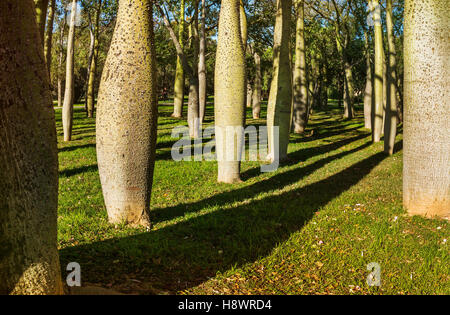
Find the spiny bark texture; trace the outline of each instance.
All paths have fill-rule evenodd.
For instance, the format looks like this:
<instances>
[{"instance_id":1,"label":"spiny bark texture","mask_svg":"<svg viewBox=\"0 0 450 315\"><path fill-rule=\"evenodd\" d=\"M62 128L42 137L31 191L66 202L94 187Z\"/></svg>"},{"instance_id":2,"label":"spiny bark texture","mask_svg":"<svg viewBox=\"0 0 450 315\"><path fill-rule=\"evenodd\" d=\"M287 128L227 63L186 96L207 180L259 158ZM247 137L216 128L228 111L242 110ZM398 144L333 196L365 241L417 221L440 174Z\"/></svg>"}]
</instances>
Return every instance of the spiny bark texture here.
<instances>
[{"instance_id":1,"label":"spiny bark texture","mask_svg":"<svg viewBox=\"0 0 450 315\"><path fill-rule=\"evenodd\" d=\"M49 8L48 13L47 28L45 32L46 33L45 37L44 54L46 62L48 74L50 75L51 71L52 51L53 28L56 6L56 0L51 0L51 4Z\"/></svg>"},{"instance_id":2,"label":"spiny bark texture","mask_svg":"<svg viewBox=\"0 0 450 315\"><path fill-rule=\"evenodd\" d=\"M64 141L71 141L72 136L73 114L74 90L74 52L75 30L76 10L77 4L77 0L72 0L71 15L69 32L67 42L66 74L64 100L62 112L62 120L64 136Z\"/></svg>"},{"instance_id":3,"label":"spiny bark texture","mask_svg":"<svg viewBox=\"0 0 450 315\"><path fill-rule=\"evenodd\" d=\"M62 289L57 244L57 208L58 186L58 166L55 121L44 57L34 16L32 0L1 0L0 6L0 91L0 294L62 294Z\"/></svg>"},{"instance_id":4,"label":"spiny bark texture","mask_svg":"<svg viewBox=\"0 0 450 315\"><path fill-rule=\"evenodd\" d=\"M97 152L100 178L109 219L111 223L127 222L132 225L150 226L149 212L156 144L157 109L156 96L156 73L152 13L152 0L121 0L119 4L116 26L102 76L98 99L97 120Z\"/></svg>"},{"instance_id":5,"label":"spiny bark texture","mask_svg":"<svg viewBox=\"0 0 450 315\"><path fill-rule=\"evenodd\" d=\"M178 55L177 60L175 79L174 90L174 111L172 117L179 118L183 117L184 90L185 84L185 75L184 71L183 64L180 57ZM185 0L180 0L180 11L179 34L179 42L183 50L184 46L185 24Z\"/></svg>"},{"instance_id":6,"label":"spiny bark texture","mask_svg":"<svg viewBox=\"0 0 450 315\"><path fill-rule=\"evenodd\" d=\"M294 68L293 87L293 125L294 133L302 134L306 127L306 121L308 106L308 98L306 74L305 42L304 35L304 0L296 0L295 4L297 12L296 39L295 64Z\"/></svg>"},{"instance_id":7,"label":"spiny bark texture","mask_svg":"<svg viewBox=\"0 0 450 315\"><path fill-rule=\"evenodd\" d=\"M292 76L290 58L290 31L292 0L277 0L277 12L274 33L274 46L273 53L274 57L273 64L273 77L270 90L268 105L267 121L269 148L269 159L273 161L277 159L275 155L275 146L279 146L279 160L285 160L287 157L287 150L289 141L292 101ZM278 143L274 136L274 127L279 127L279 139Z\"/></svg>"},{"instance_id":8,"label":"spiny bark texture","mask_svg":"<svg viewBox=\"0 0 450 315\"><path fill-rule=\"evenodd\" d=\"M216 149L218 157L218 181L228 183L240 182L240 162L236 154L240 153L242 142L242 133L238 129L243 128L244 114L245 86L245 62L244 51L242 43L240 25L240 0L222 0L221 5L219 22L218 41L215 71L215 115L216 137ZM232 127L233 131L237 129L236 141L227 141L231 136L225 128ZM225 156L232 151L236 155L230 159Z\"/></svg>"},{"instance_id":9,"label":"spiny bark texture","mask_svg":"<svg viewBox=\"0 0 450 315\"><path fill-rule=\"evenodd\" d=\"M373 98L375 98L374 103L373 123L372 134L373 142L375 143L380 141L383 130L383 89L384 73L383 68L384 66L383 39L381 20L380 7L378 0L372 0L371 4L373 12L374 26L374 35L375 57L374 84Z\"/></svg>"},{"instance_id":10,"label":"spiny bark texture","mask_svg":"<svg viewBox=\"0 0 450 315\"><path fill-rule=\"evenodd\" d=\"M240 0L240 15L241 35L243 48L244 52L244 56L246 56L248 37L248 28L247 17L245 12L245 8L244 4L242 0ZM244 95L244 104L243 102L244 110L244 126L246 123L246 109L248 102L249 94L249 90L247 72L245 75L245 79L244 86L247 92ZM250 86L250 90L251 92L251 88Z\"/></svg>"},{"instance_id":11,"label":"spiny bark texture","mask_svg":"<svg viewBox=\"0 0 450 315\"><path fill-rule=\"evenodd\" d=\"M396 73L396 52L393 27L392 0L386 0L386 22L388 42L388 58L387 63L386 102L384 130L384 151L391 156L394 152L395 139L397 132L397 93L396 80L397 82Z\"/></svg>"},{"instance_id":12,"label":"spiny bark texture","mask_svg":"<svg viewBox=\"0 0 450 315\"><path fill-rule=\"evenodd\" d=\"M448 133L450 129L450 66L449 62L450 44L448 37L450 33L450 12L448 8L448 0L433 0L427 1L405 0L405 39L404 64L405 68L404 83L405 112L404 121L404 160L403 183L403 201L405 207L411 215L450 217L450 139Z\"/></svg>"}]
</instances>

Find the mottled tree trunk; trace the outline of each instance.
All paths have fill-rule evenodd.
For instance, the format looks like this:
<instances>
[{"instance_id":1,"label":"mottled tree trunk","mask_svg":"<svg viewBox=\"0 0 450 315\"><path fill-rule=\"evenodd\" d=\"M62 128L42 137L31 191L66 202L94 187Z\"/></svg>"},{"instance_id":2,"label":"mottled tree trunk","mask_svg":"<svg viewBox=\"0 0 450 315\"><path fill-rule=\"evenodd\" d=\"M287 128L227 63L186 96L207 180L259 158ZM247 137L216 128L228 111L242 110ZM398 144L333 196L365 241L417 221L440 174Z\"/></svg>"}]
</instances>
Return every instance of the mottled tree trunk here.
<instances>
[{"instance_id":1,"label":"mottled tree trunk","mask_svg":"<svg viewBox=\"0 0 450 315\"><path fill-rule=\"evenodd\" d=\"M374 96L374 107L372 133L373 142L379 142L383 131L383 81L384 75L383 66L384 68L383 38L381 20L380 6L378 0L372 0L371 4L373 12L374 26L374 34L375 56L374 85L373 98Z\"/></svg>"},{"instance_id":2,"label":"mottled tree trunk","mask_svg":"<svg viewBox=\"0 0 450 315\"><path fill-rule=\"evenodd\" d=\"M177 59L175 79L174 90L174 111L171 117L178 118L183 117L184 93L185 83L185 74L183 64L180 57L178 55ZM180 10L179 39L179 43L182 49L184 48L185 24L185 0L180 0Z\"/></svg>"},{"instance_id":3,"label":"mottled tree trunk","mask_svg":"<svg viewBox=\"0 0 450 315\"><path fill-rule=\"evenodd\" d=\"M125 222L134 225L150 226L149 211L156 146L157 109L156 90L156 73L152 11L152 0L135 1L131 0L124 0L119 2L119 7L116 26L103 72L99 91L97 115L97 152L100 178L109 219L111 223Z\"/></svg>"},{"instance_id":4,"label":"mottled tree trunk","mask_svg":"<svg viewBox=\"0 0 450 315\"><path fill-rule=\"evenodd\" d=\"M198 67L199 89L199 110L200 120L202 124L205 117L207 100L207 89L206 66L206 0L202 0L201 23L199 33L199 62Z\"/></svg>"},{"instance_id":5,"label":"mottled tree trunk","mask_svg":"<svg viewBox=\"0 0 450 315\"><path fill-rule=\"evenodd\" d=\"M45 37L44 54L46 62L48 73L50 77L51 72L52 54L52 47L53 29L54 19L56 7L56 0L51 0L51 4L49 8L47 23L47 28L45 32L46 33Z\"/></svg>"},{"instance_id":6,"label":"mottled tree trunk","mask_svg":"<svg viewBox=\"0 0 450 315\"><path fill-rule=\"evenodd\" d=\"M252 103L252 110L253 118L255 119L259 119L260 117L261 108L262 86L261 62L261 58L256 50L255 50L254 54L255 68L255 74L254 87Z\"/></svg>"},{"instance_id":7,"label":"mottled tree trunk","mask_svg":"<svg viewBox=\"0 0 450 315\"><path fill-rule=\"evenodd\" d=\"M386 102L384 138L384 151L390 155L392 155L394 151L395 140L397 131L397 107L396 64L396 52L393 29L392 0L386 0L387 7L386 10L386 21L388 42L387 79Z\"/></svg>"},{"instance_id":8,"label":"mottled tree trunk","mask_svg":"<svg viewBox=\"0 0 450 315\"><path fill-rule=\"evenodd\" d=\"M245 60L243 44L240 27L240 0L222 0L220 12L218 38L218 43L216 56L215 79L215 115L216 137L216 148L218 159L218 182L232 183L240 182L240 156L242 145L244 113L245 87Z\"/></svg>"},{"instance_id":9,"label":"mottled tree trunk","mask_svg":"<svg viewBox=\"0 0 450 315\"><path fill-rule=\"evenodd\" d=\"M89 73L87 93L87 116L91 119L94 115L95 105L95 83L97 68L98 57L99 51L99 32L100 16L102 5L102 0L99 0L97 5L95 21L95 28L93 32L94 38L93 53L89 69Z\"/></svg>"},{"instance_id":10,"label":"mottled tree trunk","mask_svg":"<svg viewBox=\"0 0 450 315\"><path fill-rule=\"evenodd\" d=\"M278 146L279 155L278 159L281 161L287 159L287 152L289 141L292 101L292 78L291 65L289 56L290 52L290 32L292 0L277 0L277 12L274 33L274 45L273 52L274 56L273 67L273 75L268 104L267 124L268 130L269 152L269 159L273 161L278 160L275 155L276 149L275 147ZM274 127L279 127L279 142L274 136Z\"/></svg>"},{"instance_id":11,"label":"mottled tree trunk","mask_svg":"<svg viewBox=\"0 0 450 315\"><path fill-rule=\"evenodd\" d=\"M308 106L308 99L306 69L305 47L304 30L304 0L296 0L295 4L297 12L296 37L296 55L295 60L293 82L293 125L294 133L302 134L306 127L306 121Z\"/></svg>"},{"instance_id":12,"label":"mottled tree trunk","mask_svg":"<svg viewBox=\"0 0 450 315\"><path fill-rule=\"evenodd\" d=\"M40 42L43 48L44 46L44 40L45 28L46 20L48 5L49 0L34 0L35 5L36 17L36 22L38 26L38 29L40 37Z\"/></svg>"},{"instance_id":13,"label":"mottled tree trunk","mask_svg":"<svg viewBox=\"0 0 450 315\"><path fill-rule=\"evenodd\" d=\"M34 8L32 0L1 0L0 5L0 99L0 258L0 294L63 294L57 246L58 166L55 121L44 57L41 42L34 18Z\"/></svg>"},{"instance_id":14,"label":"mottled tree trunk","mask_svg":"<svg viewBox=\"0 0 450 315\"><path fill-rule=\"evenodd\" d=\"M64 136L64 141L71 141L72 137L73 113L74 91L74 52L75 30L77 0L72 0L71 15L69 32L67 42L66 74L64 100L62 112L62 120Z\"/></svg>"},{"instance_id":15,"label":"mottled tree trunk","mask_svg":"<svg viewBox=\"0 0 450 315\"><path fill-rule=\"evenodd\" d=\"M404 67L405 71L404 82L405 113L404 120L404 160L403 183L403 202L410 215L438 216L450 219L450 144L448 132L450 128L450 67L449 62L450 48L448 37L450 30L450 12L448 8L448 0L433 0L427 1L405 0Z\"/></svg>"}]
</instances>

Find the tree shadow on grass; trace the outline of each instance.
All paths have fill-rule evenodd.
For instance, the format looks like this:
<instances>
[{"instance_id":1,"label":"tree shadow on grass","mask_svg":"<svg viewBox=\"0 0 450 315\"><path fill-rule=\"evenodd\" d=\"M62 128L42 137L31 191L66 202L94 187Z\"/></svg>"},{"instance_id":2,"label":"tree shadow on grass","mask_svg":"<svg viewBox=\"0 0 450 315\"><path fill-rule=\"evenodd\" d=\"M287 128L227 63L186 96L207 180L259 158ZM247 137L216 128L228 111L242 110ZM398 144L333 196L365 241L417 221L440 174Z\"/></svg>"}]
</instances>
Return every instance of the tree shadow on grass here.
<instances>
[{"instance_id":1,"label":"tree shadow on grass","mask_svg":"<svg viewBox=\"0 0 450 315\"><path fill-rule=\"evenodd\" d=\"M286 173L281 173L266 180L238 189L221 193L206 199L189 204L180 204L173 207L152 210L152 221L155 223L169 220L213 206L219 206L230 203L241 201L249 198L255 195L272 190L275 188L280 188L280 178L284 177ZM317 147L303 149L289 154L289 161L281 165L284 167L302 162L315 156L336 150L343 146L367 137L366 134ZM305 167L298 169L301 173L297 174L301 177L289 177L282 181L282 186L290 184L299 180L303 177L308 175L327 164L333 161L341 158L347 155L358 151L370 146L370 143L366 143L357 148L327 157ZM241 178L244 180L260 175L260 166L246 171L241 174Z\"/></svg>"},{"instance_id":2,"label":"tree shadow on grass","mask_svg":"<svg viewBox=\"0 0 450 315\"><path fill-rule=\"evenodd\" d=\"M89 283L122 285L132 278L148 283L159 290L174 292L193 287L202 283L219 272L224 272L234 267L238 267L266 256L281 242L286 241L292 233L300 230L314 215L317 210L356 184L387 156L381 152L364 159L340 172L320 181L275 195L270 196L228 209L221 209L152 231L128 237L111 239L78 246L64 248L60 252L62 266L66 266L68 262L75 261L80 263L84 281ZM279 188L298 181L306 175L319 167L319 164L303 168L299 168L277 175L275 179L260 183L266 188ZM322 167L326 165L325 161L320 162ZM261 189L255 185L253 189Z\"/></svg>"}]
</instances>

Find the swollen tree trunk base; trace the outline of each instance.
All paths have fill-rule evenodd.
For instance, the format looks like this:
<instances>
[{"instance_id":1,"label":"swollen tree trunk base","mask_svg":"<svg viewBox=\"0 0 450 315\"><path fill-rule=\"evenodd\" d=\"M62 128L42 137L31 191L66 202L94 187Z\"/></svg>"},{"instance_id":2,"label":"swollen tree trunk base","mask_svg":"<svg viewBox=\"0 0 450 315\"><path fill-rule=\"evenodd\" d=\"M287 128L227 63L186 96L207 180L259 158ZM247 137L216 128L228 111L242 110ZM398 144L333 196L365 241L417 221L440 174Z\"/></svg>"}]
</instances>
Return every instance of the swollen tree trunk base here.
<instances>
[{"instance_id":1,"label":"swollen tree trunk base","mask_svg":"<svg viewBox=\"0 0 450 315\"><path fill-rule=\"evenodd\" d=\"M120 223L124 222L134 226L139 225L150 227L149 213L156 145L157 108L156 95L155 55L153 42L152 0L143 0L139 1L120 1L116 27L104 69L99 91L97 115L97 153L100 178L108 216L111 223Z\"/></svg>"}]
</instances>

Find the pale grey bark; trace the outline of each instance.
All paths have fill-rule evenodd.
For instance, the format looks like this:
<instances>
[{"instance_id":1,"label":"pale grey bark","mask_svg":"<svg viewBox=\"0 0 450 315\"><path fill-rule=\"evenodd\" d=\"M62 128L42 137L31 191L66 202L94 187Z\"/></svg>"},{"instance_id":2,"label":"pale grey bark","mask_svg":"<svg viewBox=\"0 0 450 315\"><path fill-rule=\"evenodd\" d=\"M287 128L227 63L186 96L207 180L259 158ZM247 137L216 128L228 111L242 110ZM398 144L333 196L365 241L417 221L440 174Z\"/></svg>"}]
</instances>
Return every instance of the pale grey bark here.
<instances>
[{"instance_id":1,"label":"pale grey bark","mask_svg":"<svg viewBox=\"0 0 450 315\"><path fill-rule=\"evenodd\" d=\"M450 139L448 133L450 129L450 66L449 62L450 48L448 37L450 33L450 10L448 10L448 0L433 0L427 1L405 0L404 61L404 99L405 103L404 122L404 142L403 201L405 207L411 215L437 216L446 218L450 218Z\"/></svg>"},{"instance_id":2,"label":"pale grey bark","mask_svg":"<svg viewBox=\"0 0 450 315\"><path fill-rule=\"evenodd\" d=\"M157 123L156 75L152 11L152 0L120 1L116 26L103 72L99 91L97 115L97 153L100 178L108 216L111 223L119 223L124 222L134 225L150 226L149 212L157 136L156 129Z\"/></svg>"},{"instance_id":3,"label":"pale grey bark","mask_svg":"<svg viewBox=\"0 0 450 315\"><path fill-rule=\"evenodd\" d=\"M64 136L64 141L71 141L72 137L73 117L74 89L74 51L76 11L77 5L77 0L73 0L71 8L71 16L69 28L69 32L67 42L66 74L64 100L62 112L62 120Z\"/></svg>"}]
</instances>

